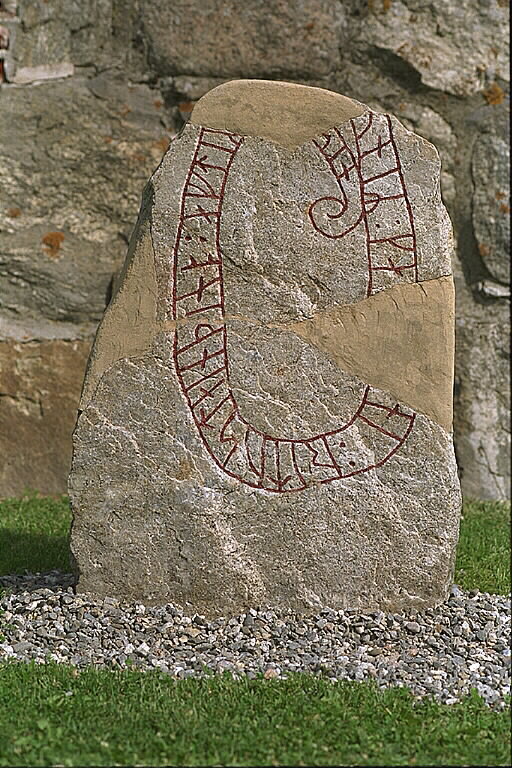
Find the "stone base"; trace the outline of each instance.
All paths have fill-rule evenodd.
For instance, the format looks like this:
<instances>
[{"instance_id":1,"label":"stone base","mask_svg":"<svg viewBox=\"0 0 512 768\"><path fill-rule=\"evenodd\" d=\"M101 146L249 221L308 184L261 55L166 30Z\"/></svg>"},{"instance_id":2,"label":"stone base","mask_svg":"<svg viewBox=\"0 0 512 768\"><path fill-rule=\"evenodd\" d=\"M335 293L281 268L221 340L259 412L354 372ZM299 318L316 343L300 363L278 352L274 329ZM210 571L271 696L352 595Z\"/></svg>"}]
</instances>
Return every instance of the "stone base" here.
<instances>
[{"instance_id":1,"label":"stone base","mask_svg":"<svg viewBox=\"0 0 512 768\"><path fill-rule=\"evenodd\" d=\"M151 604L173 602L206 616L234 614L256 605L312 613L327 607L335 609L399 611L403 608L428 608L447 598L452 579L459 523L460 496L450 435L426 417L417 415L414 430L394 459L368 473L285 495L255 490L222 472L208 457L183 408L174 372L166 363L148 358L119 361L104 375L93 399L79 419L70 487L74 516L71 545L76 561L78 591L103 596L112 595Z\"/></svg>"}]
</instances>

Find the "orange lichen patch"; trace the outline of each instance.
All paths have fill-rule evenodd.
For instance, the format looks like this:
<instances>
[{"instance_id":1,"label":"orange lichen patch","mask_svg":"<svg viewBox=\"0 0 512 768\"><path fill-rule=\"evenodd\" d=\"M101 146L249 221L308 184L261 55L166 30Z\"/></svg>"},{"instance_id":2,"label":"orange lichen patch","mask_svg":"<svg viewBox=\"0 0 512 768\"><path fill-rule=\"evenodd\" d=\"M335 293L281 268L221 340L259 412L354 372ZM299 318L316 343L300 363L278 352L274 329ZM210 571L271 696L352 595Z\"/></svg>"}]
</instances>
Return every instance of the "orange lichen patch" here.
<instances>
[{"instance_id":1,"label":"orange lichen patch","mask_svg":"<svg viewBox=\"0 0 512 768\"><path fill-rule=\"evenodd\" d=\"M178 107L180 111L181 112L188 113L192 112L193 108L195 104L195 101L188 101L186 102L182 102L178 103Z\"/></svg>"},{"instance_id":2,"label":"orange lichen patch","mask_svg":"<svg viewBox=\"0 0 512 768\"><path fill-rule=\"evenodd\" d=\"M481 243L480 243L478 247L479 253L482 258L484 258L490 255L491 251L490 247L485 244Z\"/></svg>"},{"instance_id":3,"label":"orange lichen patch","mask_svg":"<svg viewBox=\"0 0 512 768\"><path fill-rule=\"evenodd\" d=\"M132 111L130 107L129 106L125 104L120 110L119 113L122 117L124 117Z\"/></svg>"},{"instance_id":4,"label":"orange lichen patch","mask_svg":"<svg viewBox=\"0 0 512 768\"><path fill-rule=\"evenodd\" d=\"M113 141L113 138L110 136L106 136L104 137L103 138L103 142L109 144Z\"/></svg>"},{"instance_id":5,"label":"orange lichen patch","mask_svg":"<svg viewBox=\"0 0 512 768\"><path fill-rule=\"evenodd\" d=\"M60 249L65 237L63 233L57 231L55 232L49 232L45 234L42 238L42 242L46 253L50 258L58 258Z\"/></svg>"},{"instance_id":6,"label":"orange lichen patch","mask_svg":"<svg viewBox=\"0 0 512 768\"><path fill-rule=\"evenodd\" d=\"M378 12L379 11L377 0L368 0L368 9L373 12ZM381 0L382 12L387 12L390 8L393 0Z\"/></svg>"},{"instance_id":7,"label":"orange lichen patch","mask_svg":"<svg viewBox=\"0 0 512 768\"><path fill-rule=\"evenodd\" d=\"M189 478L193 474L194 467L193 463L189 459L185 458L180 461L180 463L176 475L176 479L180 480L184 480Z\"/></svg>"},{"instance_id":8,"label":"orange lichen patch","mask_svg":"<svg viewBox=\"0 0 512 768\"><path fill-rule=\"evenodd\" d=\"M495 193L495 199L499 201L500 200L501 200L505 197L505 193L499 191Z\"/></svg>"},{"instance_id":9,"label":"orange lichen patch","mask_svg":"<svg viewBox=\"0 0 512 768\"><path fill-rule=\"evenodd\" d=\"M153 101L155 108L159 109L163 106L163 102L159 99L157 99Z\"/></svg>"},{"instance_id":10,"label":"orange lichen patch","mask_svg":"<svg viewBox=\"0 0 512 768\"><path fill-rule=\"evenodd\" d=\"M483 91L484 97L489 104L494 105L502 104L505 99L505 93L501 87L495 82L491 83L487 89Z\"/></svg>"},{"instance_id":11,"label":"orange lichen patch","mask_svg":"<svg viewBox=\"0 0 512 768\"><path fill-rule=\"evenodd\" d=\"M21 214L21 209L18 207L12 207L7 210L7 215L11 218L16 218L20 216Z\"/></svg>"},{"instance_id":12,"label":"orange lichen patch","mask_svg":"<svg viewBox=\"0 0 512 768\"><path fill-rule=\"evenodd\" d=\"M315 26L315 22L311 21L305 25L305 29L308 31L311 31Z\"/></svg>"},{"instance_id":13,"label":"orange lichen patch","mask_svg":"<svg viewBox=\"0 0 512 768\"><path fill-rule=\"evenodd\" d=\"M501 213L508 214L510 213L510 209L509 205L505 204L506 203L501 203L499 207Z\"/></svg>"},{"instance_id":14,"label":"orange lichen patch","mask_svg":"<svg viewBox=\"0 0 512 768\"><path fill-rule=\"evenodd\" d=\"M168 148L170 143L170 139L167 137L162 137L162 138L158 140L153 142L153 147L158 150L162 152L166 152Z\"/></svg>"}]
</instances>

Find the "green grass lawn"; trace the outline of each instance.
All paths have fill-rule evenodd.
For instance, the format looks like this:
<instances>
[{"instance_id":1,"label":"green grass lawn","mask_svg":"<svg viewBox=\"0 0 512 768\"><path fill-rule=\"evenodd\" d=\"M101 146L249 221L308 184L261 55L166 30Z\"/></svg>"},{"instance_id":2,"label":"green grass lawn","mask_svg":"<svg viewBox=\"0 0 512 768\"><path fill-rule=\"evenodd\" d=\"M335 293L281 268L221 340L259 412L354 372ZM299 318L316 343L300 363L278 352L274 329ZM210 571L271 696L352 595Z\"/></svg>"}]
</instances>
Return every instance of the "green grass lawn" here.
<instances>
[{"instance_id":1,"label":"green grass lawn","mask_svg":"<svg viewBox=\"0 0 512 768\"><path fill-rule=\"evenodd\" d=\"M71 511L67 497L54 499L33 494L29 494L20 499L8 499L0 502L0 575L22 573L26 570L33 572L41 572L57 569L70 573L69 552L69 534L71 522Z\"/></svg>"},{"instance_id":2,"label":"green grass lawn","mask_svg":"<svg viewBox=\"0 0 512 768\"><path fill-rule=\"evenodd\" d=\"M481 502L469 501L464 504L459 543L457 551L455 582L466 590L476 589L494 594L509 594L511 590L511 564L510 557L511 549L510 504L499 502Z\"/></svg>"},{"instance_id":3,"label":"green grass lawn","mask_svg":"<svg viewBox=\"0 0 512 768\"><path fill-rule=\"evenodd\" d=\"M407 690L399 689L380 691L372 685L349 682L333 683L310 676L295 675L284 681L249 680L233 681L227 674L210 679L175 681L160 673L135 670L113 672L89 668L77 673L68 667L9 664L0 668L0 728L2 735L0 765L70 765L93 766L126 765L246 766L433 765L509 765L509 713L493 713L475 695L452 707L425 700L416 704Z\"/></svg>"},{"instance_id":4,"label":"green grass lawn","mask_svg":"<svg viewBox=\"0 0 512 768\"><path fill-rule=\"evenodd\" d=\"M88 668L79 670L54 663L43 666L17 663L0 664L0 765L67 766L139 765L234 766L436 765L510 766L510 711L492 712L475 693L452 707L427 699L418 702L404 689L378 690L372 683L332 682L298 673L287 680L234 680L228 675L176 681L158 672L122 671ZM34 496L0 502L0 574L57 569L69 571L69 507L66 499L54 500ZM510 592L510 505L502 503L465 503L454 581L462 587L502 594Z\"/></svg>"}]
</instances>

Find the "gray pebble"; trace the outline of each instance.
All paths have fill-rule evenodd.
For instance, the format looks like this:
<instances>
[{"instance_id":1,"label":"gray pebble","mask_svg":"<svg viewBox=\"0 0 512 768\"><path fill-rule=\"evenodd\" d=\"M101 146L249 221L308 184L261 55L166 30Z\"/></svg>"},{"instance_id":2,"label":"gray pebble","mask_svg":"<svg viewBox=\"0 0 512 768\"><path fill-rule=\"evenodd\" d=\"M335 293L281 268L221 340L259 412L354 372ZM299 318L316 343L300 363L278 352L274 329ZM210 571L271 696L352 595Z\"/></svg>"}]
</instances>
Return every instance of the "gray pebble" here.
<instances>
[{"instance_id":1,"label":"gray pebble","mask_svg":"<svg viewBox=\"0 0 512 768\"><path fill-rule=\"evenodd\" d=\"M73 576L53 571L49 573L0 576L0 588L7 591L0 599L0 659L36 660L43 663L47 658L77 666L94 665L125 669L129 664L144 669L159 669L179 679L229 671L235 676L284 678L292 671L302 671L334 681L375 679L380 687L408 686L417 697L429 695L452 705L475 687L490 707L501 709L510 690L510 597L463 591L454 584L449 600L432 610L388 614L378 611L361 615L353 611L324 610L314 616L299 616L292 612L253 608L238 616L220 617L212 621L171 604L150 607L109 597L99 601L86 594L73 595Z\"/></svg>"}]
</instances>

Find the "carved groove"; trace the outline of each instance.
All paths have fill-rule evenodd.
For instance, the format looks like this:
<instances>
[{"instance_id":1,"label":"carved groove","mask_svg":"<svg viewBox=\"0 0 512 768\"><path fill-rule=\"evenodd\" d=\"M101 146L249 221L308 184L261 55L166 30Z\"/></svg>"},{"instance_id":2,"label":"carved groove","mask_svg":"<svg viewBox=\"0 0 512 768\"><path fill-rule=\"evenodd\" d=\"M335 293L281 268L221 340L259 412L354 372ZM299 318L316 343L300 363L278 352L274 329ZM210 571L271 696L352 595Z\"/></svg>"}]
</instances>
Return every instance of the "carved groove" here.
<instances>
[{"instance_id":1,"label":"carved groove","mask_svg":"<svg viewBox=\"0 0 512 768\"><path fill-rule=\"evenodd\" d=\"M222 208L227 179L234 159L245 138L227 131L201 128L182 193L180 216L174 249L172 304L173 319L177 322L174 340L174 363L181 389L196 427L210 456L225 473L251 487L277 493L296 492L317 485L360 474L381 466L393 456L405 442L414 425L415 413L397 404L392 408L378 402L370 386L365 386L359 406L347 423L310 438L288 439L267 434L251 425L241 413L230 385L220 231ZM360 225L364 227L368 264L368 296L372 294L375 272L386 270L401 279L411 269L413 280L417 282L416 240L411 207L407 195L390 119L374 128L374 114L370 112L350 121L356 152L351 151L339 128L335 128L313 142L333 173L340 190L340 197L321 197L309 207L309 218L316 231L329 238L341 238ZM369 465L353 451L360 428L377 430L384 446L382 455ZM385 236L378 237L378 229L390 200L396 219ZM365 159L376 155L383 171L366 177ZM359 188L359 200L350 200L344 188L344 181L354 181ZM197 322L181 323L177 321L191 317L197 318Z\"/></svg>"}]
</instances>

